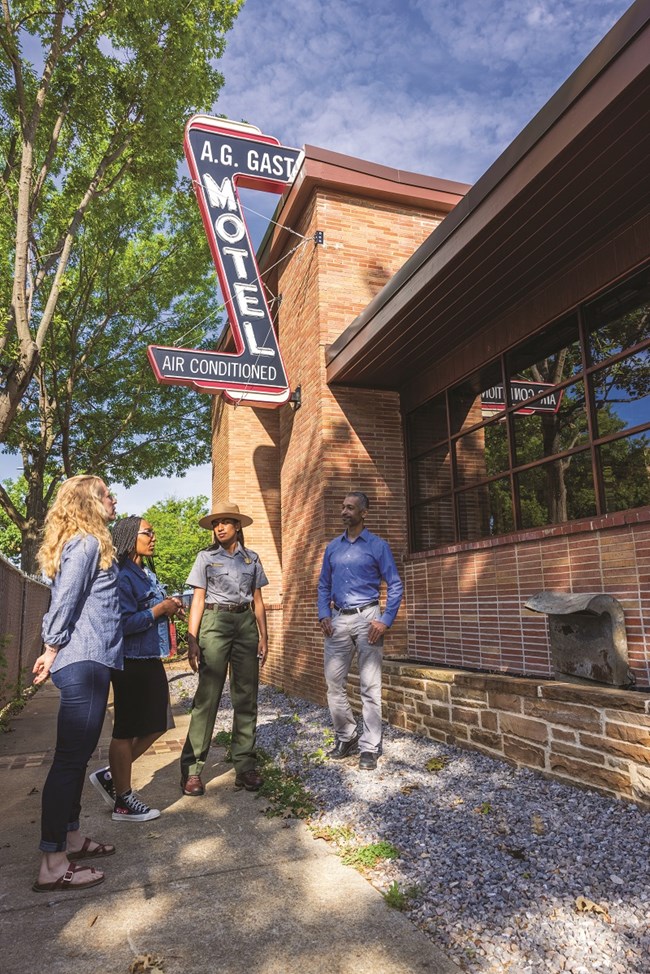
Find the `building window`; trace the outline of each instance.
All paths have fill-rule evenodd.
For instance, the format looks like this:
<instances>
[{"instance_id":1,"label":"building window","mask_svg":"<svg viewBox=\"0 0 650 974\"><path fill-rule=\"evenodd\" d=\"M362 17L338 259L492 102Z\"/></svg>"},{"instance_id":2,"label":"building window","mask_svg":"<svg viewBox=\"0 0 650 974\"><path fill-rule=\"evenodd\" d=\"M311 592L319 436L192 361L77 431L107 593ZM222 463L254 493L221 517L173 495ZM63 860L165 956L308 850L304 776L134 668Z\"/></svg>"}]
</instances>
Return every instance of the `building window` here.
<instances>
[{"instance_id":1,"label":"building window","mask_svg":"<svg viewBox=\"0 0 650 974\"><path fill-rule=\"evenodd\" d=\"M459 385L452 387L409 414L406 423L412 547L417 551L639 507L650 503L650 267L492 362Z\"/></svg>"}]
</instances>

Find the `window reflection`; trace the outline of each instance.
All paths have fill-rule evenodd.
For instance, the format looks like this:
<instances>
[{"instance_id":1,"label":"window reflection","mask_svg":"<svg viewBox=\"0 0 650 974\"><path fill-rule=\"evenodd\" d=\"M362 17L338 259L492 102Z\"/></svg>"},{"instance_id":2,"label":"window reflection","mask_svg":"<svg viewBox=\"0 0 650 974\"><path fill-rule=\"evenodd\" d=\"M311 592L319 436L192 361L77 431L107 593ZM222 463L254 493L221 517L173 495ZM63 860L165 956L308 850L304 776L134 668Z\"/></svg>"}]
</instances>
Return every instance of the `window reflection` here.
<instances>
[{"instance_id":1,"label":"window reflection","mask_svg":"<svg viewBox=\"0 0 650 974\"><path fill-rule=\"evenodd\" d=\"M517 475L521 509L522 527L527 528L544 526L596 515L595 491L591 469L591 455L590 450L525 470Z\"/></svg>"},{"instance_id":2,"label":"window reflection","mask_svg":"<svg viewBox=\"0 0 650 974\"><path fill-rule=\"evenodd\" d=\"M514 529L514 521L509 477L504 478L460 493L458 499L460 534L461 540L474 540L506 533Z\"/></svg>"},{"instance_id":3,"label":"window reflection","mask_svg":"<svg viewBox=\"0 0 650 974\"><path fill-rule=\"evenodd\" d=\"M532 415L515 414L514 421L516 452L516 463L520 466L573 448L588 441L588 428L584 389L583 380L557 392L557 398L559 402L557 412L547 411L539 412Z\"/></svg>"},{"instance_id":4,"label":"window reflection","mask_svg":"<svg viewBox=\"0 0 650 974\"><path fill-rule=\"evenodd\" d=\"M456 440L454 444L458 486L468 485L507 470L509 466L507 432L505 424L501 419L474 430Z\"/></svg>"},{"instance_id":5,"label":"window reflection","mask_svg":"<svg viewBox=\"0 0 650 974\"><path fill-rule=\"evenodd\" d=\"M449 449L447 443L443 447L436 449L412 462L411 467L411 473L412 483L418 498L423 499L434 497L450 490L451 486L451 475Z\"/></svg>"},{"instance_id":6,"label":"window reflection","mask_svg":"<svg viewBox=\"0 0 650 974\"><path fill-rule=\"evenodd\" d=\"M416 456L428 450L448 436L446 398L444 394L429 401L409 415L407 424L410 456Z\"/></svg>"},{"instance_id":7,"label":"window reflection","mask_svg":"<svg viewBox=\"0 0 650 974\"><path fill-rule=\"evenodd\" d=\"M505 402L500 362L496 362L478 372L450 392L450 421L452 435L464 431L488 418L495 412L502 412L505 408Z\"/></svg>"},{"instance_id":8,"label":"window reflection","mask_svg":"<svg viewBox=\"0 0 650 974\"><path fill-rule=\"evenodd\" d=\"M508 373L511 380L527 379L540 383L555 385L582 371L582 366L577 318L573 316L555 327L552 331L533 338L507 356Z\"/></svg>"},{"instance_id":9,"label":"window reflection","mask_svg":"<svg viewBox=\"0 0 650 974\"><path fill-rule=\"evenodd\" d=\"M606 509L608 513L636 508L650 503L650 433L641 433L605 444L598 448L606 499Z\"/></svg>"},{"instance_id":10,"label":"window reflection","mask_svg":"<svg viewBox=\"0 0 650 974\"><path fill-rule=\"evenodd\" d=\"M415 550L422 551L455 543L455 529L452 496L443 498L417 506L413 511L413 539Z\"/></svg>"},{"instance_id":11,"label":"window reflection","mask_svg":"<svg viewBox=\"0 0 650 974\"><path fill-rule=\"evenodd\" d=\"M514 529L539 527L650 504L650 269L646 269L585 307L527 341L411 413L407 421L413 534L416 550L506 533Z\"/></svg>"},{"instance_id":12,"label":"window reflection","mask_svg":"<svg viewBox=\"0 0 650 974\"><path fill-rule=\"evenodd\" d=\"M588 346L591 364L596 364L609 358L650 338L650 270L645 270L615 290L605 295L587 308L589 327Z\"/></svg>"},{"instance_id":13,"label":"window reflection","mask_svg":"<svg viewBox=\"0 0 650 974\"><path fill-rule=\"evenodd\" d=\"M646 423L650 414L650 350L644 349L633 355L618 361L594 374L593 383L598 432L600 437Z\"/></svg>"}]
</instances>

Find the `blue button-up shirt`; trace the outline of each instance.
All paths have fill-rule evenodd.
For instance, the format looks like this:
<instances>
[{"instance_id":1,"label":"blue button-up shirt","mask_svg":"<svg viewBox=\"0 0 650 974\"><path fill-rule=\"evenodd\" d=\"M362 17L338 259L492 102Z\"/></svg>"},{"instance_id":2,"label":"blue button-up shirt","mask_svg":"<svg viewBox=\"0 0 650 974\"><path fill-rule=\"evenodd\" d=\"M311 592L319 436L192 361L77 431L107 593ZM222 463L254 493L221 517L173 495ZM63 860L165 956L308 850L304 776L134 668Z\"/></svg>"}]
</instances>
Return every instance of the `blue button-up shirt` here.
<instances>
[{"instance_id":1,"label":"blue button-up shirt","mask_svg":"<svg viewBox=\"0 0 650 974\"><path fill-rule=\"evenodd\" d=\"M353 608L378 599L381 581L386 581L387 595L385 610L379 621L388 626L393 623L402 600L403 587L389 544L365 528L353 542L349 540L346 532L334 539L326 548L318 585L318 614L320 619L331 616L331 602L340 608Z\"/></svg>"},{"instance_id":2,"label":"blue button-up shirt","mask_svg":"<svg viewBox=\"0 0 650 974\"><path fill-rule=\"evenodd\" d=\"M43 618L42 629L43 642L59 649L50 671L55 672L70 663L89 660L114 668L123 669L123 645L121 619L117 582L118 570L115 562L107 569L99 568L100 552L99 543L95 535L77 534L63 546L59 569L52 583L50 608Z\"/></svg>"}]
</instances>

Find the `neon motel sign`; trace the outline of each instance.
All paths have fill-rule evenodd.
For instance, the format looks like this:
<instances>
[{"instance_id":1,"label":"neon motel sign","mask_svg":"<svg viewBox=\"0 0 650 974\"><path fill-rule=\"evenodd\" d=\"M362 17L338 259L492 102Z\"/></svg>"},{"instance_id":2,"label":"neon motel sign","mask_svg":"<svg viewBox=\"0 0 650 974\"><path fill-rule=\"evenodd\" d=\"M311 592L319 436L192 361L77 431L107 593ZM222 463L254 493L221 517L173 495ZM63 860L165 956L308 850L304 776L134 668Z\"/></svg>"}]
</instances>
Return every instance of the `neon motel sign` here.
<instances>
[{"instance_id":1,"label":"neon motel sign","mask_svg":"<svg viewBox=\"0 0 650 974\"><path fill-rule=\"evenodd\" d=\"M197 114L188 121L185 132L184 149L228 314L236 351L231 353L150 345L147 354L157 380L162 383L186 385L205 393L222 394L227 401L274 408L288 401L291 392L237 189L238 185L280 195L293 181L302 161L302 150L284 147L274 137L263 135L255 126Z\"/></svg>"}]
</instances>

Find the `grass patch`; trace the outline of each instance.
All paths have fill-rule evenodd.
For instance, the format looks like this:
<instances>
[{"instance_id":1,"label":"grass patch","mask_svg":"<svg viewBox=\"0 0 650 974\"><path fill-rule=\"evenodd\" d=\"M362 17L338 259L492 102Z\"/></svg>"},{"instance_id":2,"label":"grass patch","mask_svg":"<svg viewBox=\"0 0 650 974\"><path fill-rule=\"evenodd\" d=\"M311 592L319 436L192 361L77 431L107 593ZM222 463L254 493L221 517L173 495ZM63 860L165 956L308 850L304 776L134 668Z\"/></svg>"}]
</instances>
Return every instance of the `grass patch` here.
<instances>
[{"instance_id":1,"label":"grass patch","mask_svg":"<svg viewBox=\"0 0 650 974\"><path fill-rule=\"evenodd\" d=\"M325 826L311 825L310 828L315 839L316 837L339 846L347 847L355 840L355 832L348 826Z\"/></svg>"},{"instance_id":2,"label":"grass patch","mask_svg":"<svg viewBox=\"0 0 650 974\"><path fill-rule=\"evenodd\" d=\"M400 854L399 850L388 841L383 840L377 842L355 848L348 849L342 856L342 860L345 864L352 865L360 869L371 869L375 867L379 861L398 858Z\"/></svg>"},{"instance_id":3,"label":"grass patch","mask_svg":"<svg viewBox=\"0 0 650 974\"><path fill-rule=\"evenodd\" d=\"M258 748L258 762L264 781L258 793L269 800L271 806L266 813L269 817L293 817L303 819L308 818L316 812L316 805L313 797L305 787L299 776L288 772L277 766L266 753Z\"/></svg>"}]
</instances>

